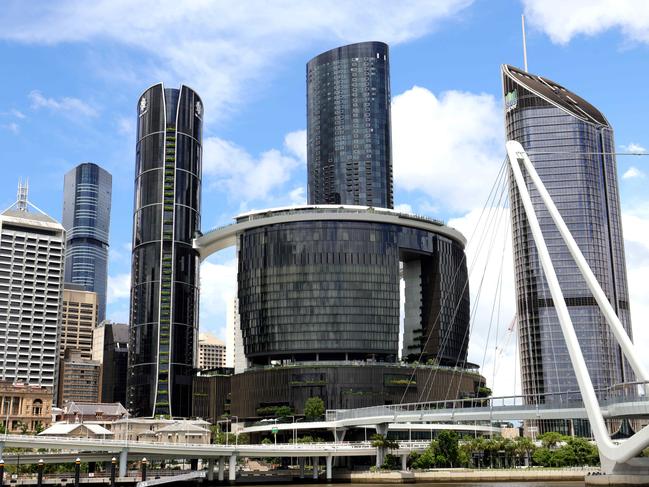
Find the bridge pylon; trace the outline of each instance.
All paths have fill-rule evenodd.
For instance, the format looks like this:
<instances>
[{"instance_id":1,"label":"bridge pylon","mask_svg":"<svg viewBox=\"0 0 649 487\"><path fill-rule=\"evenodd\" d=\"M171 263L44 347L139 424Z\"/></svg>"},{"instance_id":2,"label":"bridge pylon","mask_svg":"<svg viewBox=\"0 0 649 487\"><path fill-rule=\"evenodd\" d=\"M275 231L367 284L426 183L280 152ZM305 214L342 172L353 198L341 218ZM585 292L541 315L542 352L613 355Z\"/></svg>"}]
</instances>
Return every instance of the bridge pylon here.
<instances>
[{"instance_id":1,"label":"bridge pylon","mask_svg":"<svg viewBox=\"0 0 649 487\"><path fill-rule=\"evenodd\" d=\"M540 226L521 168L523 166L541 198L578 268L584 278L624 355L639 380L645 383L645 398L646 387L649 377L630 338L625 330L559 212L521 144L516 141L507 141L506 146L509 162L523 205L555 307L584 404L598 448L603 472L610 474L636 474L649 475L649 464L642 458L636 458L645 447L649 446L649 426L646 426L621 444L615 444L609 435L578 339L547 247Z\"/></svg>"}]
</instances>

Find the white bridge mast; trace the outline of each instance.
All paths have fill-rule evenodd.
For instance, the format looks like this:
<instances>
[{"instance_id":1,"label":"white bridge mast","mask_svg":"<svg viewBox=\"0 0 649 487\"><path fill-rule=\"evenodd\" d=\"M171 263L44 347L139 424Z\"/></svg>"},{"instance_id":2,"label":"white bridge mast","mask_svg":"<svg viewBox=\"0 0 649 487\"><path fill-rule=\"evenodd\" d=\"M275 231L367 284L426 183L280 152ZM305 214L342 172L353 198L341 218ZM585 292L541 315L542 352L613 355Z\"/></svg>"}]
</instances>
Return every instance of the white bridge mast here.
<instances>
[{"instance_id":1,"label":"white bridge mast","mask_svg":"<svg viewBox=\"0 0 649 487\"><path fill-rule=\"evenodd\" d=\"M506 147L509 161L537 249L558 317L585 407L600 454L603 468L609 473L626 470L633 465L624 465L649 445L649 427L645 427L619 446L614 444L608 433L578 339L536 215L520 165L523 165L540 195L579 269L590 289L624 354L640 381L647 381L647 374L631 341L560 214L522 146L516 141L508 141Z\"/></svg>"}]
</instances>

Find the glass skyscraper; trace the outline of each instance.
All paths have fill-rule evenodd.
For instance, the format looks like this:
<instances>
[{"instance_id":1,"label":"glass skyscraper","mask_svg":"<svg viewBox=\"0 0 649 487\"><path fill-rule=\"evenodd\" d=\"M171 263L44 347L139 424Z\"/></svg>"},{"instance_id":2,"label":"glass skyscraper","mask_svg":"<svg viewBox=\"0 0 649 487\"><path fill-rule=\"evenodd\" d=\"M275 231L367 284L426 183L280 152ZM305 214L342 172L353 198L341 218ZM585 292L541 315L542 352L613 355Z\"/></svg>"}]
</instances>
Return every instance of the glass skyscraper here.
<instances>
[{"instance_id":1,"label":"glass skyscraper","mask_svg":"<svg viewBox=\"0 0 649 487\"><path fill-rule=\"evenodd\" d=\"M192 240L200 226L200 192L203 106L200 97L191 89L183 85L180 89L167 89L160 83L148 88L139 99L138 105L132 271L131 310L127 401L131 412L137 416L151 417L157 415L187 417L191 414L192 378L197 337L199 264L198 253L192 248Z\"/></svg>"},{"instance_id":2,"label":"glass skyscraper","mask_svg":"<svg viewBox=\"0 0 649 487\"><path fill-rule=\"evenodd\" d=\"M626 330L631 335L631 326L617 178L613 130L601 112L587 101L551 80L505 65L502 69L507 138L522 144ZM523 394L551 394L577 391L578 387L554 306L538 257L517 188L511 183L510 188L518 323ZM603 389L631 378L625 368L619 348L586 284L535 189L531 188L531 195L595 389Z\"/></svg>"},{"instance_id":3,"label":"glass skyscraper","mask_svg":"<svg viewBox=\"0 0 649 487\"><path fill-rule=\"evenodd\" d=\"M317 56L307 63L307 126L308 204L341 204L393 208L393 193L391 147L389 59L388 46L381 42L365 42L335 48Z\"/></svg>"},{"instance_id":4,"label":"glass skyscraper","mask_svg":"<svg viewBox=\"0 0 649 487\"><path fill-rule=\"evenodd\" d=\"M105 319L106 308L108 251L112 188L112 175L95 163L83 163L66 173L64 180L63 225L66 231L65 274L65 282L82 285L85 290L96 292L98 299L98 323Z\"/></svg>"}]
</instances>

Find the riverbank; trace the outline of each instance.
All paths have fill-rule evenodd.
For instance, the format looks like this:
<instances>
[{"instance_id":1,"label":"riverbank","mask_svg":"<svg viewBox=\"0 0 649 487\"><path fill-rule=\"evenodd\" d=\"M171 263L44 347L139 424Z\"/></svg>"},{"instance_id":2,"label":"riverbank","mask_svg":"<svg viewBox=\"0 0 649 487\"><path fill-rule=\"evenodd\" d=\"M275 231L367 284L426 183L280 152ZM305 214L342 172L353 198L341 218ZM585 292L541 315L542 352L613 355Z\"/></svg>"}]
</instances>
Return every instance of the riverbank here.
<instances>
[{"instance_id":1,"label":"riverbank","mask_svg":"<svg viewBox=\"0 0 649 487\"><path fill-rule=\"evenodd\" d=\"M466 469L439 470L416 472L411 471L403 472L392 471L380 472L340 472L334 476L334 480L355 483L388 484L409 483L444 483L467 482L513 482L517 481L532 482L544 482L573 481L584 482L588 473L596 470L574 469L515 469L507 470L485 469L480 470ZM602 478L604 476L587 476Z\"/></svg>"}]
</instances>

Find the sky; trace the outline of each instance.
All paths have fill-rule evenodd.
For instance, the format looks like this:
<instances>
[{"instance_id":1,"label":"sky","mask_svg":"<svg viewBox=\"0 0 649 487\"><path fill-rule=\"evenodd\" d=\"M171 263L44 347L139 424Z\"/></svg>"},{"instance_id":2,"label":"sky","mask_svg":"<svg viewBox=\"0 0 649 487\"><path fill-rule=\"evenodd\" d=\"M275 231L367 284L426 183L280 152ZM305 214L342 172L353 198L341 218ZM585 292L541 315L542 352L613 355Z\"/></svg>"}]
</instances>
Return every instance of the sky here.
<instances>
[{"instance_id":1,"label":"sky","mask_svg":"<svg viewBox=\"0 0 649 487\"><path fill-rule=\"evenodd\" d=\"M204 105L202 231L225 224L242 211L306 202L306 123L305 64L317 54L343 44L373 39L390 44L395 204L400 209L441 219L465 233L474 307L469 359L478 364L497 394L513 394L520 386L516 371L516 340L510 326L515 313L508 212L487 198L496 181L505 154L500 64L523 65L521 14L526 16L529 71L553 79L597 106L613 125L619 152L643 153L649 148L647 79L649 72L649 3L643 0L365 0L192 1L62 0L56 2L5 0L0 25L3 88L0 92L0 159L4 173L0 181L0 211L13 203L19 179L29 179L30 201L60 222L64 173L84 161L96 162L114 175L110 239L108 319L124 322L128 320L132 224L136 105L142 90L159 81L172 88L187 83L203 97ZM617 160L635 341L644 345L649 339L649 198L645 186L649 181L649 156L619 156ZM201 266L201 328L224 338L227 302L236 294L236 254L232 249L212 256Z\"/></svg>"}]
</instances>

